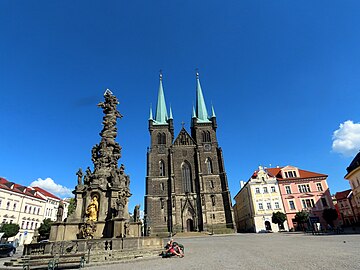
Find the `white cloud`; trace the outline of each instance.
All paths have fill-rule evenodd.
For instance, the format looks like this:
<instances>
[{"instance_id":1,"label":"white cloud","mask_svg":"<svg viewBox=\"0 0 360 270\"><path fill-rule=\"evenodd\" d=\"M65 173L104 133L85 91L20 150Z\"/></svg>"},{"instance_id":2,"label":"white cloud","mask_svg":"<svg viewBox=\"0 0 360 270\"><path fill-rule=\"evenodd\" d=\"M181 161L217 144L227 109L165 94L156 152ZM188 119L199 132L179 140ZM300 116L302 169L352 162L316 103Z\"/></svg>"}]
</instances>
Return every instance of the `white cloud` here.
<instances>
[{"instance_id":1,"label":"white cloud","mask_svg":"<svg viewBox=\"0 0 360 270\"><path fill-rule=\"evenodd\" d=\"M333 141L332 148L333 151L349 157L354 156L360 149L360 123L355 123L350 120L348 120L340 124L339 129L335 130L332 137Z\"/></svg>"},{"instance_id":2,"label":"white cloud","mask_svg":"<svg viewBox=\"0 0 360 270\"><path fill-rule=\"evenodd\" d=\"M49 178L47 178L44 180L40 178L37 178L39 179L34 181L29 185L33 187L37 186L51 193L60 197L64 197L65 196L69 197L73 197L72 193L70 189L59 184L56 184L53 179Z\"/></svg>"}]
</instances>

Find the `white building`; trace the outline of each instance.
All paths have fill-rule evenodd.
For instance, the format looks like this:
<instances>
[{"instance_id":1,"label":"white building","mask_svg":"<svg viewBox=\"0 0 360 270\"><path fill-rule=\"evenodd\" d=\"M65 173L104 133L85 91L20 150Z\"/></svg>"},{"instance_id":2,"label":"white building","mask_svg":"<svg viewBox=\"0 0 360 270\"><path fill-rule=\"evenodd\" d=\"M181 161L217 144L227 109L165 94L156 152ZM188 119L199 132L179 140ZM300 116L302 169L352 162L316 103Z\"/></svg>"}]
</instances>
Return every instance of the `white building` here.
<instances>
[{"instance_id":1,"label":"white building","mask_svg":"<svg viewBox=\"0 0 360 270\"><path fill-rule=\"evenodd\" d=\"M288 230L288 225L286 220L281 228L276 224L272 223L272 216L273 212L280 212L285 213L278 184L276 177L267 172L263 167L259 166L259 170L255 172L245 185L241 187L241 189L235 197L236 204L234 206L234 213L237 230L240 232L250 232L271 231L276 232L281 229Z\"/></svg>"},{"instance_id":2,"label":"white building","mask_svg":"<svg viewBox=\"0 0 360 270\"><path fill-rule=\"evenodd\" d=\"M32 189L36 191L38 195L42 197L46 202L45 205L45 209L43 219L45 219L49 218L53 221L56 221L57 219L57 212L61 199L45 190L39 187L29 187Z\"/></svg>"},{"instance_id":3,"label":"white building","mask_svg":"<svg viewBox=\"0 0 360 270\"><path fill-rule=\"evenodd\" d=\"M27 244L31 242L35 231L40 225L45 218L50 218L54 221L56 220L57 208L61 199L54 195L38 187L26 187L9 181L0 177L0 221L2 224L9 223L15 223L19 225L20 229L18 234L14 237L8 239L11 241L18 241L20 245ZM67 211L62 218L66 218Z\"/></svg>"}]
</instances>

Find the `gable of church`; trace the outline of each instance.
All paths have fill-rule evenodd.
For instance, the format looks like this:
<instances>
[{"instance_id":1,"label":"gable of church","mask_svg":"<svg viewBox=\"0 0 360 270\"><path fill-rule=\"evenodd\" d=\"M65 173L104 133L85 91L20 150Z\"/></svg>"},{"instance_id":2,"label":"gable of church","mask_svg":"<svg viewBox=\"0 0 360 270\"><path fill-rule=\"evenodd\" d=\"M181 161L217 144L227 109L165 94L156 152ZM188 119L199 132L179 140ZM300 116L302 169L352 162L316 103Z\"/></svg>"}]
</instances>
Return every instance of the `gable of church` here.
<instances>
[{"instance_id":1,"label":"gable of church","mask_svg":"<svg viewBox=\"0 0 360 270\"><path fill-rule=\"evenodd\" d=\"M173 144L174 146L191 145L196 145L195 141L192 138L184 128L183 127L179 134L175 140Z\"/></svg>"}]
</instances>

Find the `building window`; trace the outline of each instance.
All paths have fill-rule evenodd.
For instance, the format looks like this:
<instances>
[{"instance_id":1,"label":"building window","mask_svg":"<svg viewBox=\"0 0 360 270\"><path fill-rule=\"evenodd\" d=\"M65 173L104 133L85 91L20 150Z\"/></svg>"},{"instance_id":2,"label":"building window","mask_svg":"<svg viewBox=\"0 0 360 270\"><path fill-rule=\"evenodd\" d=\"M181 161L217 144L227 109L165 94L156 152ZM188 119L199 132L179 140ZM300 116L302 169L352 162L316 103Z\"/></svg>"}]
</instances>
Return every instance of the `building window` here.
<instances>
[{"instance_id":1,"label":"building window","mask_svg":"<svg viewBox=\"0 0 360 270\"><path fill-rule=\"evenodd\" d=\"M321 198L321 200L323 207L328 207L328 204L326 198Z\"/></svg>"},{"instance_id":2,"label":"building window","mask_svg":"<svg viewBox=\"0 0 360 270\"><path fill-rule=\"evenodd\" d=\"M162 198L161 197L160 202L161 209L164 209L164 199Z\"/></svg>"},{"instance_id":3,"label":"building window","mask_svg":"<svg viewBox=\"0 0 360 270\"><path fill-rule=\"evenodd\" d=\"M321 183L316 183L317 189L319 191L323 191L323 189Z\"/></svg>"},{"instance_id":4,"label":"building window","mask_svg":"<svg viewBox=\"0 0 360 270\"><path fill-rule=\"evenodd\" d=\"M182 165L182 177L184 192L187 193L192 192L192 185L191 172L190 165L186 162L185 161Z\"/></svg>"},{"instance_id":5,"label":"building window","mask_svg":"<svg viewBox=\"0 0 360 270\"><path fill-rule=\"evenodd\" d=\"M259 194L260 192L260 188L256 188L255 191L256 194Z\"/></svg>"},{"instance_id":6,"label":"building window","mask_svg":"<svg viewBox=\"0 0 360 270\"><path fill-rule=\"evenodd\" d=\"M1 208L2 201L0 198L0 206Z\"/></svg>"},{"instance_id":7,"label":"building window","mask_svg":"<svg viewBox=\"0 0 360 270\"><path fill-rule=\"evenodd\" d=\"M25 223L25 221L22 221L22 223L21 228L24 229Z\"/></svg>"},{"instance_id":8,"label":"building window","mask_svg":"<svg viewBox=\"0 0 360 270\"><path fill-rule=\"evenodd\" d=\"M271 191L272 193L276 192L275 186L271 186Z\"/></svg>"},{"instance_id":9,"label":"building window","mask_svg":"<svg viewBox=\"0 0 360 270\"><path fill-rule=\"evenodd\" d=\"M265 187L263 188L264 192L264 193L268 193L267 187Z\"/></svg>"},{"instance_id":10,"label":"building window","mask_svg":"<svg viewBox=\"0 0 360 270\"><path fill-rule=\"evenodd\" d=\"M26 222L26 229L30 228L29 227L29 222Z\"/></svg>"},{"instance_id":11,"label":"building window","mask_svg":"<svg viewBox=\"0 0 360 270\"><path fill-rule=\"evenodd\" d=\"M34 207L33 212L34 215L36 212L36 207Z\"/></svg>"},{"instance_id":12,"label":"building window","mask_svg":"<svg viewBox=\"0 0 360 270\"><path fill-rule=\"evenodd\" d=\"M205 162L206 164L207 172L208 174L212 174L213 172L212 162L210 158L207 158Z\"/></svg>"},{"instance_id":13,"label":"building window","mask_svg":"<svg viewBox=\"0 0 360 270\"><path fill-rule=\"evenodd\" d=\"M280 207L279 206L279 202L275 202L275 209L279 209Z\"/></svg>"},{"instance_id":14,"label":"building window","mask_svg":"<svg viewBox=\"0 0 360 270\"><path fill-rule=\"evenodd\" d=\"M289 201L289 206L291 210L295 210L295 206L294 201Z\"/></svg>"},{"instance_id":15,"label":"building window","mask_svg":"<svg viewBox=\"0 0 360 270\"><path fill-rule=\"evenodd\" d=\"M164 187L164 183L160 183L160 187L163 192L165 188Z\"/></svg>"},{"instance_id":16,"label":"building window","mask_svg":"<svg viewBox=\"0 0 360 270\"><path fill-rule=\"evenodd\" d=\"M263 210L263 205L264 204L260 203L258 204L259 210Z\"/></svg>"},{"instance_id":17,"label":"building window","mask_svg":"<svg viewBox=\"0 0 360 270\"><path fill-rule=\"evenodd\" d=\"M37 215L39 215L40 209L39 207L37 210Z\"/></svg>"},{"instance_id":18,"label":"building window","mask_svg":"<svg viewBox=\"0 0 360 270\"><path fill-rule=\"evenodd\" d=\"M272 209L271 204L269 201L267 204L267 209Z\"/></svg>"},{"instance_id":19,"label":"building window","mask_svg":"<svg viewBox=\"0 0 360 270\"><path fill-rule=\"evenodd\" d=\"M25 214L27 210L27 205L25 205L24 212Z\"/></svg>"},{"instance_id":20,"label":"building window","mask_svg":"<svg viewBox=\"0 0 360 270\"><path fill-rule=\"evenodd\" d=\"M213 206L215 206L216 202L216 200L215 195L211 195L212 205Z\"/></svg>"},{"instance_id":21,"label":"building window","mask_svg":"<svg viewBox=\"0 0 360 270\"><path fill-rule=\"evenodd\" d=\"M297 177L296 171L287 171L289 172L285 172L286 179L287 178L293 178Z\"/></svg>"},{"instance_id":22,"label":"building window","mask_svg":"<svg viewBox=\"0 0 360 270\"><path fill-rule=\"evenodd\" d=\"M210 188L213 189L214 189L214 184L213 180L211 180L209 182L210 184Z\"/></svg>"},{"instance_id":23,"label":"building window","mask_svg":"<svg viewBox=\"0 0 360 270\"><path fill-rule=\"evenodd\" d=\"M159 161L159 176L165 176L165 166L164 161L160 160L162 161Z\"/></svg>"},{"instance_id":24,"label":"building window","mask_svg":"<svg viewBox=\"0 0 360 270\"><path fill-rule=\"evenodd\" d=\"M312 199L304 199L302 200L303 208L311 208L315 206L314 200Z\"/></svg>"},{"instance_id":25,"label":"building window","mask_svg":"<svg viewBox=\"0 0 360 270\"><path fill-rule=\"evenodd\" d=\"M291 194L292 192L291 191L291 187L289 186L285 186L285 189L287 194Z\"/></svg>"},{"instance_id":26,"label":"building window","mask_svg":"<svg viewBox=\"0 0 360 270\"><path fill-rule=\"evenodd\" d=\"M211 138L210 133L209 131L203 131L202 134L202 141L205 142L211 142Z\"/></svg>"},{"instance_id":27,"label":"building window","mask_svg":"<svg viewBox=\"0 0 360 270\"><path fill-rule=\"evenodd\" d=\"M32 207L30 206L29 205L29 209L28 213L32 213L31 212Z\"/></svg>"},{"instance_id":28,"label":"building window","mask_svg":"<svg viewBox=\"0 0 360 270\"><path fill-rule=\"evenodd\" d=\"M299 192L302 193L309 192L311 191L310 188L309 184L301 184L303 185L298 185Z\"/></svg>"},{"instance_id":29,"label":"building window","mask_svg":"<svg viewBox=\"0 0 360 270\"><path fill-rule=\"evenodd\" d=\"M17 204L15 202L13 206L13 211L16 211L16 208Z\"/></svg>"},{"instance_id":30,"label":"building window","mask_svg":"<svg viewBox=\"0 0 360 270\"><path fill-rule=\"evenodd\" d=\"M3 219L2 223L5 224L6 223L6 219Z\"/></svg>"},{"instance_id":31,"label":"building window","mask_svg":"<svg viewBox=\"0 0 360 270\"><path fill-rule=\"evenodd\" d=\"M157 138L158 140L158 144L166 144L166 134L164 133L158 133Z\"/></svg>"},{"instance_id":32,"label":"building window","mask_svg":"<svg viewBox=\"0 0 360 270\"><path fill-rule=\"evenodd\" d=\"M32 221L31 224L30 228L32 231L34 223Z\"/></svg>"},{"instance_id":33,"label":"building window","mask_svg":"<svg viewBox=\"0 0 360 270\"><path fill-rule=\"evenodd\" d=\"M13 222L13 220L9 220L11 221L8 223L12 224Z\"/></svg>"},{"instance_id":34,"label":"building window","mask_svg":"<svg viewBox=\"0 0 360 270\"><path fill-rule=\"evenodd\" d=\"M6 210L9 210L10 204L9 200L7 203Z\"/></svg>"}]
</instances>

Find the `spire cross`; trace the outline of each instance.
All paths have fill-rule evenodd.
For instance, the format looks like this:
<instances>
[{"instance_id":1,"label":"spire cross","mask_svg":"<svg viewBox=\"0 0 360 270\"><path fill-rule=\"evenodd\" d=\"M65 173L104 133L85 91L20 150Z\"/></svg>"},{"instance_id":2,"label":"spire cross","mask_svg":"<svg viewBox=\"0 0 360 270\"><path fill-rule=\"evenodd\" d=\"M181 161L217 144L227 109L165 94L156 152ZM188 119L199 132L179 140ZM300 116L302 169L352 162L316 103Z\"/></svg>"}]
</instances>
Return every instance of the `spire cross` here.
<instances>
[{"instance_id":1,"label":"spire cross","mask_svg":"<svg viewBox=\"0 0 360 270\"><path fill-rule=\"evenodd\" d=\"M185 122L183 121L181 123L183 129L184 127Z\"/></svg>"},{"instance_id":2,"label":"spire cross","mask_svg":"<svg viewBox=\"0 0 360 270\"><path fill-rule=\"evenodd\" d=\"M196 77L199 78L199 69L197 68L195 69L196 73Z\"/></svg>"},{"instance_id":3,"label":"spire cross","mask_svg":"<svg viewBox=\"0 0 360 270\"><path fill-rule=\"evenodd\" d=\"M162 70L160 68L159 73L160 80L162 80Z\"/></svg>"}]
</instances>

